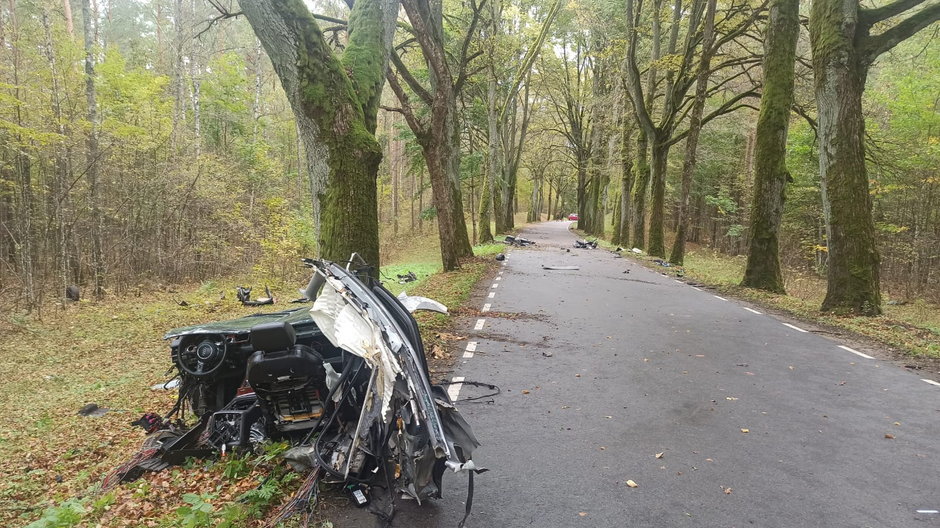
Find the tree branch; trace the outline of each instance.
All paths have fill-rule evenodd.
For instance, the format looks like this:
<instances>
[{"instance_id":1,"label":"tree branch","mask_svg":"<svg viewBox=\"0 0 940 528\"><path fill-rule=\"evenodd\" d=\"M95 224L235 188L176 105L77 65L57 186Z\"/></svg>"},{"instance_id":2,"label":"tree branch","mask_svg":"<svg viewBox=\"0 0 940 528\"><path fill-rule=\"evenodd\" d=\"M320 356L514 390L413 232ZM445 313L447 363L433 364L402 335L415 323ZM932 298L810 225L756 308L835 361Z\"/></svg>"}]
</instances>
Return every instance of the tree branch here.
<instances>
[{"instance_id":1,"label":"tree branch","mask_svg":"<svg viewBox=\"0 0 940 528\"><path fill-rule=\"evenodd\" d=\"M390 59L398 73L415 94L426 104L430 105L433 99L431 95L410 72L396 53L392 53Z\"/></svg>"},{"instance_id":2,"label":"tree branch","mask_svg":"<svg viewBox=\"0 0 940 528\"><path fill-rule=\"evenodd\" d=\"M417 117L414 113L410 103L410 98L399 82L398 77L390 68L386 76L388 84L399 100L401 107L397 109L387 109L391 111L397 111L403 115L412 131L419 138L419 144L422 140L422 136L426 134L426 127Z\"/></svg>"},{"instance_id":3,"label":"tree branch","mask_svg":"<svg viewBox=\"0 0 940 528\"><path fill-rule=\"evenodd\" d=\"M859 17L864 24L871 26L879 22L900 14L924 2L924 0L897 0L894 2L877 8L863 9L859 9Z\"/></svg>"},{"instance_id":4,"label":"tree branch","mask_svg":"<svg viewBox=\"0 0 940 528\"><path fill-rule=\"evenodd\" d=\"M880 55L921 30L940 19L940 1L915 12L891 28L878 35L868 37L865 42L863 56L866 64L871 64Z\"/></svg>"}]
</instances>

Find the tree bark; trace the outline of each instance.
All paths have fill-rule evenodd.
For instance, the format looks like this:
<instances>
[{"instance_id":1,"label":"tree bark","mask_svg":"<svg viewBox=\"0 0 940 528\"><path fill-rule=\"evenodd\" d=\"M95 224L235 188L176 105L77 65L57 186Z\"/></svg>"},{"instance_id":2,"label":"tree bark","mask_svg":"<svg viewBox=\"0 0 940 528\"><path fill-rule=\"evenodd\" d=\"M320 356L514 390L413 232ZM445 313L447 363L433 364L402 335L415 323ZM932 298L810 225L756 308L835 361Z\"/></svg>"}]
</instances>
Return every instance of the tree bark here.
<instances>
[{"instance_id":1,"label":"tree bark","mask_svg":"<svg viewBox=\"0 0 940 528\"><path fill-rule=\"evenodd\" d=\"M669 261L677 265L683 265L689 218L688 212L692 183L696 166L697 147L702 125L702 118L706 100L706 93L714 41L714 22L717 0L708 0L703 31L703 42L695 93L692 109L690 114L689 133L686 139L685 159L684 159L678 212L676 236Z\"/></svg>"},{"instance_id":2,"label":"tree bark","mask_svg":"<svg viewBox=\"0 0 940 528\"><path fill-rule=\"evenodd\" d=\"M355 251L378 272L379 256L377 198L377 175L382 151L375 137L378 106L385 77L398 6L393 0L360 0L355 3L349 17L349 38L341 59L337 58L323 37L318 25L302 0L241 0L241 8L271 60L293 110L306 151L308 169L314 189L314 217L320 254L323 258L345 263Z\"/></svg>"},{"instance_id":3,"label":"tree bark","mask_svg":"<svg viewBox=\"0 0 940 528\"><path fill-rule=\"evenodd\" d=\"M786 148L790 109L793 103L794 71L796 48L799 31L799 0L773 0L770 5L764 44L763 87L755 140L754 197L751 214L750 235L747 264L742 285L778 293L785 293L779 255L779 231L785 199L785 189L789 176L786 164Z\"/></svg>"},{"instance_id":4,"label":"tree bark","mask_svg":"<svg viewBox=\"0 0 940 528\"><path fill-rule=\"evenodd\" d=\"M867 64L863 64L855 43L858 20L858 2L839 0L815 0L812 7L810 29L815 79L815 92L818 110L819 162L821 185L827 229L829 262L827 293L821 310L877 315L882 311L879 275L880 258L876 247L868 178L865 162L864 125L861 102L867 71Z\"/></svg>"},{"instance_id":5,"label":"tree bark","mask_svg":"<svg viewBox=\"0 0 940 528\"><path fill-rule=\"evenodd\" d=\"M641 129L638 134L637 143L634 183L632 192L633 198L632 215L633 237L633 246L641 249L645 248L646 199L648 194L650 178L650 168L648 158L648 140L645 130Z\"/></svg>"},{"instance_id":6,"label":"tree bark","mask_svg":"<svg viewBox=\"0 0 940 528\"><path fill-rule=\"evenodd\" d=\"M94 49L96 44L93 14L89 0L82 0L82 7L85 57L84 63L85 79L85 90L87 109L87 118L90 125L86 138L86 176L88 184L89 201L91 205L91 225L93 280L93 291L96 298L101 298L104 290L105 269L102 251L102 233L103 229L100 202L100 184L98 174L99 162L98 128L97 101L95 79Z\"/></svg>"}]
</instances>

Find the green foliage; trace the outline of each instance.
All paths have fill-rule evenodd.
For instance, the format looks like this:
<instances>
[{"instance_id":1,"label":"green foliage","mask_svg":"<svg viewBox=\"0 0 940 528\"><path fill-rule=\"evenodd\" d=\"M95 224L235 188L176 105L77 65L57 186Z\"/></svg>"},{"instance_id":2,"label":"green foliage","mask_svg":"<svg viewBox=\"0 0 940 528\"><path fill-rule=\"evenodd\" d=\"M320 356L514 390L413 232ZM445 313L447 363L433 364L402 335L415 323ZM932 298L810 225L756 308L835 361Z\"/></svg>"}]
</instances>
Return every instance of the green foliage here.
<instances>
[{"instance_id":1,"label":"green foliage","mask_svg":"<svg viewBox=\"0 0 940 528\"><path fill-rule=\"evenodd\" d=\"M182 528L209 528L215 526L214 506L210 503L218 497L215 494L209 493L198 494L188 493L183 495L183 501L187 504L176 509L176 516L173 520L173 525Z\"/></svg>"},{"instance_id":2,"label":"green foliage","mask_svg":"<svg viewBox=\"0 0 940 528\"><path fill-rule=\"evenodd\" d=\"M57 506L53 506L44 510L41 518L29 524L26 528L68 528L79 525L88 512L82 501L75 499L70 499Z\"/></svg>"}]
</instances>

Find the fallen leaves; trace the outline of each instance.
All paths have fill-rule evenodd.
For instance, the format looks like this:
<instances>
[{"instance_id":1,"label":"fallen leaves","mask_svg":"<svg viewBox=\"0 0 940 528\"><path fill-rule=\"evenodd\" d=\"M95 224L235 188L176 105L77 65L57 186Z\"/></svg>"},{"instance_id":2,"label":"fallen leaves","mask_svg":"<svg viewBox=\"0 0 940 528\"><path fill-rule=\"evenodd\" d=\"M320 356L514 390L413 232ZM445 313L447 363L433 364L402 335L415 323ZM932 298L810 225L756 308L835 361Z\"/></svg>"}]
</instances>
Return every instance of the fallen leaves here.
<instances>
[{"instance_id":1,"label":"fallen leaves","mask_svg":"<svg viewBox=\"0 0 940 528\"><path fill-rule=\"evenodd\" d=\"M890 433L887 433L884 435L885 439L895 439L895 437L894 435Z\"/></svg>"},{"instance_id":2,"label":"fallen leaves","mask_svg":"<svg viewBox=\"0 0 940 528\"><path fill-rule=\"evenodd\" d=\"M631 480L627 480L626 483L627 486L631 488L637 488L639 487L637 483L635 481Z\"/></svg>"},{"instance_id":3,"label":"fallen leaves","mask_svg":"<svg viewBox=\"0 0 940 528\"><path fill-rule=\"evenodd\" d=\"M656 459L662 459L664 456L664 452L659 452L654 455Z\"/></svg>"},{"instance_id":4,"label":"fallen leaves","mask_svg":"<svg viewBox=\"0 0 940 528\"><path fill-rule=\"evenodd\" d=\"M728 495L732 494L733 491L732 488L728 487L722 487L723 493Z\"/></svg>"},{"instance_id":5,"label":"fallen leaves","mask_svg":"<svg viewBox=\"0 0 940 528\"><path fill-rule=\"evenodd\" d=\"M742 428L741 427L740 432L746 434L750 432L751 431L747 428Z\"/></svg>"}]
</instances>

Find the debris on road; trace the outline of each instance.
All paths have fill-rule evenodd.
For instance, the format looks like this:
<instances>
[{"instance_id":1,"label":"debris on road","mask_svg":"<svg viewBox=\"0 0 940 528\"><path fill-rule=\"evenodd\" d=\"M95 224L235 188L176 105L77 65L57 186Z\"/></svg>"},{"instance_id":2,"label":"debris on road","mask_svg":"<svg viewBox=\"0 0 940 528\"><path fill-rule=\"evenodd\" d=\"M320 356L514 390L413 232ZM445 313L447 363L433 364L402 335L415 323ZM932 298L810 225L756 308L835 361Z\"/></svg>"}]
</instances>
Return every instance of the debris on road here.
<instances>
[{"instance_id":1,"label":"debris on road","mask_svg":"<svg viewBox=\"0 0 940 528\"><path fill-rule=\"evenodd\" d=\"M639 255L641 255L645 253L640 249L635 247L631 249L632 253Z\"/></svg>"},{"instance_id":2,"label":"debris on road","mask_svg":"<svg viewBox=\"0 0 940 528\"><path fill-rule=\"evenodd\" d=\"M506 255L502 253L498 253L495 257L495 260L498 261L503 261L506 259Z\"/></svg>"},{"instance_id":3,"label":"debris on road","mask_svg":"<svg viewBox=\"0 0 940 528\"><path fill-rule=\"evenodd\" d=\"M504 243L508 245L524 247L537 244L534 241L520 237L513 236L508 234L505 238Z\"/></svg>"},{"instance_id":4,"label":"debris on road","mask_svg":"<svg viewBox=\"0 0 940 528\"><path fill-rule=\"evenodd\" d=\"M542 265L542 270L553 270L570 271L574 271L581 270L579 266L555 265L546 266Z\"/></svg>"},{"instance_id":5,"label":"debris on road","mask_svg":"<svg viewBox=\"0 0 940 528\"><path fill-rule=\"evenodd\" d=\"M596 249L598 245L597 239L591 240L579 240L574 241L574 247L580 249Z\"/></svg>"},{"instance_id":6,"label":"debris on road","mask_svg":"<svg viewBox=\"0 0 940 528\"><path fill-rule=\"evenodd\" d=\"M631 488L637 488L639 487L637 483L635 481L631 480L627 480L626 483L627 486Z\"/></svg>"}]
</instances>

